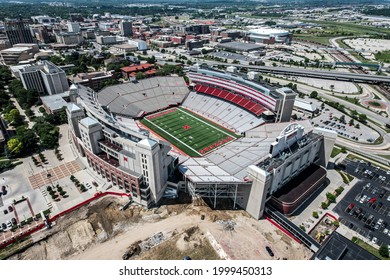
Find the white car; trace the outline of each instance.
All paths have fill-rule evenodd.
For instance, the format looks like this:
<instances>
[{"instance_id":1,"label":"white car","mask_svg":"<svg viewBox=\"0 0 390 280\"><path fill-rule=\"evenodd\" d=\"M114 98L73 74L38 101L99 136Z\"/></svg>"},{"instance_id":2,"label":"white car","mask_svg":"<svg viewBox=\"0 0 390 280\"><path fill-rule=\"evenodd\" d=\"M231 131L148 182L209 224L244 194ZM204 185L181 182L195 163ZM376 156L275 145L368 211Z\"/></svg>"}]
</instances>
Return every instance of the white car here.
<instances>
[{"instance_id":1,"label":"white car","mask_svg":"<svg viewBox=\"0 0 390 280\"><path fill-rule=\"evenodd\" d=\"M372 243L376 244L377 242L377 238L375 236L372 240Z\"/></svg>"},{"instance_id":2,"label":"white car","mask_svg":"<svg viewBox=\"0 0 390 280\"><path fill-rule=\"evenodd\" d=\"M387 201L390 201L390 194L387 199Z\"/></svg>"},{"instance_id":3,"label":"white car","mask_svg":"<svg viewBox=\"0 0 390 280\"><path fill-rule=\"evenodd\" d=\"M383 230L383 232L386 236L389 232L389 231L387 228Z\"/></svg>"},{"instance_id":4,"label":"white car","mask_svg":"<svg viewBox=\"0 0 390 280\"><path fill-rule=\"evenodd\" d=\"M365 194L360 200L359 202L362 203L366 200L367 196Z\"/></svg>"}]
</instances>

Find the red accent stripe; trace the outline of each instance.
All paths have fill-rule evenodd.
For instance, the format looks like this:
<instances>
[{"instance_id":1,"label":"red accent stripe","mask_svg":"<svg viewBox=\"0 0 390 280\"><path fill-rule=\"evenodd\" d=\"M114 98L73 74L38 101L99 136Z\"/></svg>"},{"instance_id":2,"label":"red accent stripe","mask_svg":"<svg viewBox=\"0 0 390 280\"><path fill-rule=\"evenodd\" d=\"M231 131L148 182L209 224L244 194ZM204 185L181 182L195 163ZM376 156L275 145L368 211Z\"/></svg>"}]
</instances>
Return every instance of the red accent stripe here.
<instances>
[{"instance_id":1,"label":"red accent stripe","mask_svg":"<svg viewBox=\"0 0 390 280\"><path fill-rule=\"evenodd\" d=\"M300 244L302 242L294 236L288 231L285 229L280 225L270 218L268 216L264 215L264 216L266 219L267 220L274 225L283 232L287 235L292 239L296 241L296 242Z\"/></svg>"}]
</instances>

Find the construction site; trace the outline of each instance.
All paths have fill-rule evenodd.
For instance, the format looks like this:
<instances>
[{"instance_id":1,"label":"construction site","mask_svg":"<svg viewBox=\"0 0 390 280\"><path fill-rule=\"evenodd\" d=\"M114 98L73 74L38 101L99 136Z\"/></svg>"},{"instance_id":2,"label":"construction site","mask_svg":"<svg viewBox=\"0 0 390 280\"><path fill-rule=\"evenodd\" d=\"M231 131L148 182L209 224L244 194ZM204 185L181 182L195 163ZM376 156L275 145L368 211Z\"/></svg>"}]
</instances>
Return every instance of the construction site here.
<instances>
[{"instance_id":1,"label":"construction site","mask_svg":"<svg viewBox=\"0 0 390 280\"><path fill-rule=\"evenodd\" d=\"M302 244L291 238L267 220L256 220L244 211L238 210L213 210L199 198L193 201L189 198L157 208L149 209L133 204L124 210L122 206L126 204L127 198L105 197L91 203L56 220L50 229L44 229L29 237L2 250L1 259L44 260L73 259L82 260L130 260L134 259L145 260L171 260L189 258L196 260L223 260L292 259L297 260L310 259L312 252ZM264 248L269 245L275 254L272 258Z\"/></svg>"}]
</instances>

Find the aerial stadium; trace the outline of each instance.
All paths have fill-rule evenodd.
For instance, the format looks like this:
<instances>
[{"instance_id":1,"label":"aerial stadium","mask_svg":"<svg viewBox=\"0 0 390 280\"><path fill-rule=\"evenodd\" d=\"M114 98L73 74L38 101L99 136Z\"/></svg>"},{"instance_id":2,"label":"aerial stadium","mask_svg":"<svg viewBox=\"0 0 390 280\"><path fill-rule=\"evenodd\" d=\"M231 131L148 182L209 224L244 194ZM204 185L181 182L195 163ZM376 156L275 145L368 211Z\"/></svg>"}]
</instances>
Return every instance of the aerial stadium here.
<instances>
[{"instance_id":1,"label":"aerial stadium","mask_svg":"<svg viewBox=\"0 0 390 280\"><path fill-rule=\"evenodd\" d=\"M310 121L290 122L296 92L288 88L270 86L248 77L198 66L188 69L189 84L179 76L155 77L108 87L96 92L87 87L72 85L70 89L71 102L67 108L68 121L74 145L81 156L86 158L90 167L99 176L105 179L109 185L130 193L134 201L148 207L159 205L174 192L186 191L194 198L201 198L216 209L226 204L233 209L244 209L255 218L262 218L267 205L286 215L292 214L318 189L326 183L326 167L336 136L334 132L312 127Z\"/></svg>"}]
</instances>

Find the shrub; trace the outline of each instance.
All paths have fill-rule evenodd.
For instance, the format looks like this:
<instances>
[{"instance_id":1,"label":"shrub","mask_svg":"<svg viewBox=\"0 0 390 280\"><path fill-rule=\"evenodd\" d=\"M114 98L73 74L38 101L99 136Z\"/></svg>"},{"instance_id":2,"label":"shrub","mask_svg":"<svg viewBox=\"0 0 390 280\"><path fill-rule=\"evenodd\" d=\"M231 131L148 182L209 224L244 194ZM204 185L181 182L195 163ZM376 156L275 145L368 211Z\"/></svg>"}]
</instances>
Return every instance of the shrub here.
<instances>
[{"instance_id":1,"label":"shrub","mask_svg":"<svg viewBox=\"0 0 390 280\"><path fill-rule=\"evenodd\" d=\"M323 209L327 209L328 207L328 203L324 202L321 203L321 208Z\"/></svg>"},{"instance_id":2,"label":"shrub","mask_svg":"<svg viewBox=\"0 0 390 280\"><path fill-rule=\"evenodd\" d=\"M327 192L329 193L326 193L326 196L329 202L332 203L336 202L336 196L331 193Z\"/></svg>"},{"instance_id":3,"label":"shrub","mask_svg":"<svg viewBox=\"0 0 390 280\"><path fill-rule=\"evenodd\" d=\"M338 220L335 220L333 223L333 224L335 227L339 227L340 224Z\"/></svg>"},{"instance_id":4,"label":"shrub","mask_svg":"<svg viewBox=\"0 0 390 280\"><path fill-rule=\"evenodd\" d=\"M343 191L345 189L341 186L339 187L335 190L335 191L338 197Z\"/></svg>"},{"instance_id":5,"label":"shrub","mask_svg":"<svg viewBox=\"0 0 390 280\"><path fill-rule=\"evenodd\" d=\"M358 239L356 236L353 236L352 238L352 242L356 243Z\"/></svg>"},{"instance_id":6,"label":"shrub","mask_svg":"<svg viewBox=\"0 0 390 280\"><path fill-rule=\"evenodd\" d=\"M385 258L389 258L389 251L386 245L384 244L382 244L379 249L378 251L381 256Z\"/></svg>"},{"instance_id":7,"label":"shrub","mask_svg":"<svg viewBox=\"0 0 390 280\"><path fill-rule=\"evenodd\" d=\"M312 216L317 219L319 218L319 216L318 212L314 211L313 210Z\"/></svg>"},{"instance_id":8,"label":"shrub","mask_svg":"<svg viewBox=\"0 0 390 280\"><path fill-rule=\"evenodd\" d=\"M301 225L299 226L302 231L306 232L306 230L305 226Z\"/></svg>"}]
</instances>

